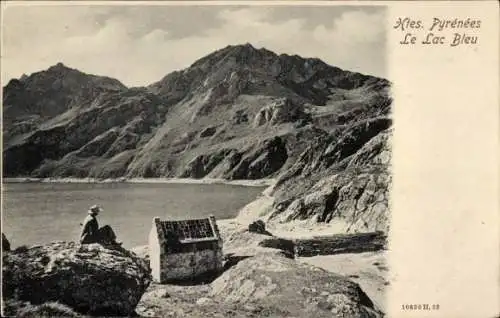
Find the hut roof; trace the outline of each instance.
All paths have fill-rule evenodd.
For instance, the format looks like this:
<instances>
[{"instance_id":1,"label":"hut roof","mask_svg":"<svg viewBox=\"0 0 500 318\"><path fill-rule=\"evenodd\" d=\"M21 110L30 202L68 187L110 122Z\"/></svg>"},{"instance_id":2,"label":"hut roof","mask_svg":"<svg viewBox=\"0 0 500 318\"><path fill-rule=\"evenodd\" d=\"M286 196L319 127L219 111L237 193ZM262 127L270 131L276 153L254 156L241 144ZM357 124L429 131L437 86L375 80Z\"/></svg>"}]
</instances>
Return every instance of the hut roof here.
<instances>
[{"instance_id":1,"label":"hut roof","mask_svg":"<svg viewBox=\"0 0 500 318\"><path fill-rule=\"evenodd\" d=\"M194 242L199 241L219 240L215 227L216 225L212 224L210 218L203 218L201 219L170 220L164 221L160 221L160 227L166 237L168 235L173 235L182 243Z\"/></svg>"}]
</instances>

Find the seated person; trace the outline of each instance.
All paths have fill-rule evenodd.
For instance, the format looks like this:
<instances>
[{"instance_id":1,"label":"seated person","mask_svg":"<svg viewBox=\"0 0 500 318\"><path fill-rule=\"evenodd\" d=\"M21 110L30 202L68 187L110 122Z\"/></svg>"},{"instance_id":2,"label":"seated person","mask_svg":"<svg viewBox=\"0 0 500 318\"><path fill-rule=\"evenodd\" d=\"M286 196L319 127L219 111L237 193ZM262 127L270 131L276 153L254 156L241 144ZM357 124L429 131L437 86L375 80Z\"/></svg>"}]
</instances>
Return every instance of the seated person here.
<instances>
[{"instance_id":1,"label":"seated person","mask_svg":"<svg viewBox=\"0 0 500 318\"><path fill-rule=\"evenodd\" d=\"M114 232L108 224L100 229L96 217L102 210L98 205L94 205L88 210L88 214L84 221L82 225L82 229L80 237L80 243L85 244L98 243L112 245L121 245L122 243L116 241L116 236Z\"/></svg>"}]
</instances>

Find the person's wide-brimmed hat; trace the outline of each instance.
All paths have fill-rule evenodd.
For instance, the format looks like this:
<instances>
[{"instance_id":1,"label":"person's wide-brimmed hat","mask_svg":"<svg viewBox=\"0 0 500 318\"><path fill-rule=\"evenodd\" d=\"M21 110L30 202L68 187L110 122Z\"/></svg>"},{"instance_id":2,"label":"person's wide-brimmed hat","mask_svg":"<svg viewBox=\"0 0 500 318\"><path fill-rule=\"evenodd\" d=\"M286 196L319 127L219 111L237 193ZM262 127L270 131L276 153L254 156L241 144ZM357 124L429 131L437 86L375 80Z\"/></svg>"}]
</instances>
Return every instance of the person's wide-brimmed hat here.
<instances>
[{"instance_id":1,"label":"person's wide-brimmed hat","mask_svg":"<svg viewBox=\"0 0 500 318\"><path fill-rule=\"evenodd\" d=\"M102 212L102 208L101 207L97 205L94 205L90 207L88 211L88 213L97 213Z\"/></svg>"}]
</instances>

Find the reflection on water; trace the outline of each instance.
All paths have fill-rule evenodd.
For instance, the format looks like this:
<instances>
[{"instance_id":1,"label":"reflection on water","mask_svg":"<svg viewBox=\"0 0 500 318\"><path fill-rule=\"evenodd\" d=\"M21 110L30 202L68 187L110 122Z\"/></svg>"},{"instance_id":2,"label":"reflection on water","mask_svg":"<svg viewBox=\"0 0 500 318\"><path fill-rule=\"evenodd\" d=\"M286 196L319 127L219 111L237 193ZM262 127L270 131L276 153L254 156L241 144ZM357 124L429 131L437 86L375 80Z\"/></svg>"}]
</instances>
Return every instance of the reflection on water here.
<instances>
[{"instance_id":1,"label":"reflection on water","mask_svg":"<svg viewBox=\"0 0 500 318\"><path fill-rule=\"evenodd\" d=\"M57 240L75 240L79 233L79 226L86 214L87 209L94 204L100 204L104 210L99 216L100 227L108 223L114 228L119 240L123 241L126 248L146 244L153 217L168 218L182 218L206 216L213 213L218 219L234 217L239 209L259 195L263 188L216 184L138 184L116 183L91 184L83 183L10 183L3 185L3 212L2 227L12 246L41 244Z\"/></svg>"}]
</instances>

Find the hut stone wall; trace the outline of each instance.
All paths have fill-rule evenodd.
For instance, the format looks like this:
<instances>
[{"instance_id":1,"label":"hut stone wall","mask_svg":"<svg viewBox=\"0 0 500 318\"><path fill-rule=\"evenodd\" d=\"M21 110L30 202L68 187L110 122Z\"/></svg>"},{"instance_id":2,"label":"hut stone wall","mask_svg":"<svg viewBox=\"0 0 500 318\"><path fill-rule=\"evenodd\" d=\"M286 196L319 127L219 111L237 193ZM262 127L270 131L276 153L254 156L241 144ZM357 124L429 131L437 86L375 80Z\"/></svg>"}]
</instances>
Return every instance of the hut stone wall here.
<instances>
[{"instance_id":1,"label":"hut stone wall","mask_svg":"<svg viewBox=\"0 0 500 318\"><path fill-rule=\"evenodd\" d=\"M154 218L152 228L149 237L150 266L151 266L153 279L160 283L172 281L193 279L202 275L222 270L223 262L222 240L216 222L215 217L211 216L209 218L173 221L162 221L158 218Z\"/></svg>"}]
</instances>

